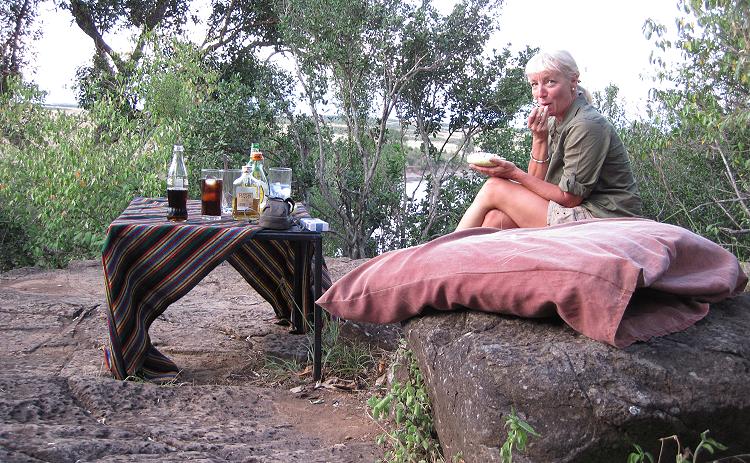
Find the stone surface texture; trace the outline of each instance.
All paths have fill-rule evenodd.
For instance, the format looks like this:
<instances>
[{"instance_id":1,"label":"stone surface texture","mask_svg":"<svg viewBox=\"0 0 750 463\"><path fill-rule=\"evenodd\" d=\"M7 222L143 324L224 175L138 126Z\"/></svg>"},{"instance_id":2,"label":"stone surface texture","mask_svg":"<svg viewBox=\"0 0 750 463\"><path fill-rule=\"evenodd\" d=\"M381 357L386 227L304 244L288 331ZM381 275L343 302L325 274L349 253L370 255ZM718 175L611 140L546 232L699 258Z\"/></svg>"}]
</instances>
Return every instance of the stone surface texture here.
<instances>
[{"instance_id":1,"label":"stone surface texture","mask_svg":"<svg viewBox=\"0 0 750 463\"><path fill-rule=\"evenodd\" d=\"M724 455L750 454L750 293L713 305L707 317L686 331L640 343L621 350L579 335L560 321L523 319L468 311L431 314L410 320L404 327L409 346L414 350L425 378L434 409L433 417L447 461L460 454L467 463L500 462L499 447L508 435L503 424L512 410L540 433L541 437L531 437L526 453L514 454L513 462L625 462L634 442L658 456L660 438L677 434L683 446L696 447L700 433L708 429L711 436L730 447ZM674 459L675 447L670 440L664 451Z\"/></svg>"},{"instance_id":2,"label":"stone surface texture","mask_svg":"<svg viewBox=\"0 0 750 463\"><path fill-rule=\"evenodd\" d=\"M380 429L366 416L367 393L318 389L296 395L287 387L274 386L272 378L263 376L265 361L270 356L291 360L307 358L308 337L291 335L286 328L275 324L272 308L255 293L232 267L223 263L186 296L168 308L149 331L154 342L184 370L176 384L163 386L143 382L114 380L104 366L102 348L108 339L103 276L100 261L85 261L61 270L22 269L0 274L0 462L181 462L185 461L298 462L337 462L376 461L383 453L374 443ZM359 263L343 259L328 260L333 278L339 277ZM312 383L309 373L299 381Z\"/></svg>"}]
</instances>

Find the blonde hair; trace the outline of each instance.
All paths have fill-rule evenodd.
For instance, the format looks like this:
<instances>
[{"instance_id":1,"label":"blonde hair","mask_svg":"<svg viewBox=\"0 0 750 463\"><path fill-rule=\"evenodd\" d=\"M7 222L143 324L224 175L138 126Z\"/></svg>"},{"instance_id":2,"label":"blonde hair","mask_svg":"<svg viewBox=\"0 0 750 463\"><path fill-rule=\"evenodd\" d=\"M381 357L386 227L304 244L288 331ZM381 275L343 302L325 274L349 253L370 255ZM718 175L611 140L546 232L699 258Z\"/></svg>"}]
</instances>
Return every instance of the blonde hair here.
<instances>
[{"instance_id":1,"label":"blonde hair","mask_svg":"<svg viewBox=\"0 0 750 463\"><path fill-rule=\"evenodd\" d=\"M533 74L537 74L541 72L553 70L561 73L569 79L579 81L580 72L574 59L569 52L565 50L546 51L542 50L535 55L526 63L525 72L527 77ZM583 94L587 101L591 104L592 98L590 92L581 86L577 84L577 94Z\"/></svg>"},{"instance_id":2,"label":"blonde hair","mask_svg":"<svg viewBox=\"0 0 750 463\"><path fill-rule=\"evenodd\" d=\"M525 70L527 76L545 71L552 70L560 72L567 77L573 79L577 79L580 75L577 64L570 53L564 50L558 50L554 51L541 51L532 57L527 63Z\"/></svg>"}]
</instances>

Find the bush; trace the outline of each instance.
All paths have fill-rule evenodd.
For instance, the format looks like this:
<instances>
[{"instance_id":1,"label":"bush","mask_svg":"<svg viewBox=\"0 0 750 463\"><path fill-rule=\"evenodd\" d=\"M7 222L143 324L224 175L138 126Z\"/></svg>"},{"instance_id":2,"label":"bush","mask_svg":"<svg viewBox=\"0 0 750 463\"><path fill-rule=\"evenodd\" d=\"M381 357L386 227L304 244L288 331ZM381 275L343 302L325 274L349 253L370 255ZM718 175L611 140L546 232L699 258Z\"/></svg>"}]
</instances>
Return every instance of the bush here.
<instances>
[{"instance_id":1,"label":"bush","mask_svg":"<svg viewBox=\"0 0 750 463\"><path fill-rule=\"evenodd\" d=\"M721 159L704 148L673 143L670 136L664 134L654 125L647 123L636 123L626 130L623 137L631 155L632 166L644 205L644 215L649 218L683 227L712 240L728 249L743 260L750 259L750 235L732 233L733 228L741 228L742 211L739 203L731 197L732 187L725 174L726 170Z\"/></svg>"},{"instance_id":2,"label":"bush","mask_svg":"<svg viewBox=\"0 0 750 463\"><path fill-rule=\"evenodd\" d=\"M14 82L9 93L3 97L3 126L12 128L2 135L6 141L0 163L0 177L6 182L0 190L3 217L24 233L8 233L6 237L16 242L15 246L23 250L23 255L15 257L4 266L31 263L44 266L61 266L76 258L90 258L99 254L106 227L135 195L160 195L162 188L160 174L166 170L167 155L156 148L159 144L144 144L140 123L114 112L110 101L99 102L87 113L72 115L43 109L38 101L39 94L34 87ZM5 241L3 245L12 246L9 241Z\"/></svg>"},{"instance_id":3,"label":"bush","mask_svg":"<svg viewBox=\"0 0 750 463\"><path fill-rule=\"evenodd\" d=\"M0 247L14 251L2 253L0 268L6 269L20 265L63 266L73 259L99 257L107 226L135 196L164 197L165 191L164 178L171 159L172 145L179 141L185 145L190 184L189 197L198 198L198 180L201 167L223 167L225 158L230 167L238 167L248 161L244 147L249 147L251 141L263 141L276 131L274 114L261 99L252 97L258 89L231 77L220 81L220 72L210 69L201 52L192 45L173 41L165 45L152 37L149 56L128 77L116 76L106 82L109 91L95 92L90 81L89 88L97 98L88 100L85 112L70 114L46 109L41 105L43 95L35 86L11 80L9 91L0 97L0 222Z\"/></svg>"}]
</instances>

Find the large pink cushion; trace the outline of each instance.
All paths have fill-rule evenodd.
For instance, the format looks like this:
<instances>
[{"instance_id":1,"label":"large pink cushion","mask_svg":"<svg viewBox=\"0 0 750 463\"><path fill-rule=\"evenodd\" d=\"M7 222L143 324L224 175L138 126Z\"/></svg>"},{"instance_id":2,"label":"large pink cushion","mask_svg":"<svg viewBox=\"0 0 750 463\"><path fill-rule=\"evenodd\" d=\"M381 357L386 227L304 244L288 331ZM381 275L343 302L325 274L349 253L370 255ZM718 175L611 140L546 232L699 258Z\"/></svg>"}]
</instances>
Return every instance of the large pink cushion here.
<instances>
[{"instance_id":1,"label":"large pink cushion","mask_svg":"<svg viewBox=\"0 0 750 463\"><path fill-rule=\"evenodd\" d=\"M344 319L390 324L419 314L428 307L444 310L464 308L528 317L545 317L557 314L570 326L586 336L620 347L643 340L685 329L706 315L709 302L715 302L741 291L748 281L733 255L714 243L682 228L643 219L594 219L544 228L499 231L491 228L479 228L453 233L420 246L390 252L372 259L336 282L317 302L329 312Z\"/></svg>"}]
</instances>

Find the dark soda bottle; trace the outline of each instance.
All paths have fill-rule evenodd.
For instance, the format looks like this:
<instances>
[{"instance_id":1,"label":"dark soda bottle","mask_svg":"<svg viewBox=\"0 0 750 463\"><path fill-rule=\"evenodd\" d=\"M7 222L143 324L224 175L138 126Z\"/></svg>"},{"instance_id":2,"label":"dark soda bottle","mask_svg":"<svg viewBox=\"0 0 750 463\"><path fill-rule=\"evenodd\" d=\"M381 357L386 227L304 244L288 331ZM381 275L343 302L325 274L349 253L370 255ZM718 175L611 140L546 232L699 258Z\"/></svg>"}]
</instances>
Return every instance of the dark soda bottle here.
<instances>
[{"instance_id":1,"label":"dark soda bottle","mask_svg":"<svg viewBox=\"0 0 750 463\"><path fill-rule=\"evenodd\" d=\"M172 160L167 177L167 195L168 203L167 218L171 221L185 221L188 217L187 207L188 175L183 156L184 150L182 145L177 144L173 146L173 155Z\"/></svg>"}]
</instances>

